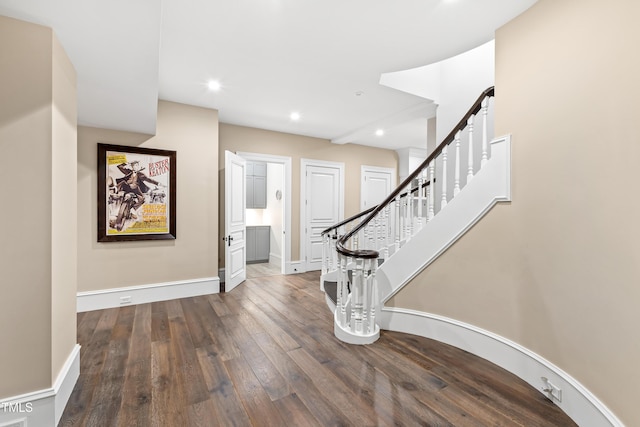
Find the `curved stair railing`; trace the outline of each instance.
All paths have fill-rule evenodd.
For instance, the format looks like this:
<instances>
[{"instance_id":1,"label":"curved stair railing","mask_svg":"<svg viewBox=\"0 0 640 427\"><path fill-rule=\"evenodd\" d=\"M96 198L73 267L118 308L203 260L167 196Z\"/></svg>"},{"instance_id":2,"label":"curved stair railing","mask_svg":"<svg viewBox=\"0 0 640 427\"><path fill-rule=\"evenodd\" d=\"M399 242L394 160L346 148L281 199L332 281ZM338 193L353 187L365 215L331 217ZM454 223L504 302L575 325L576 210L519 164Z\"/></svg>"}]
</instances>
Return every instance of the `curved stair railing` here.
<instances>
[{"instance_id":1,"label":"curved stair railing","mask_svg":"<svg viewBox=\"0 0 640 427\"><path fill-rule=\"evenodd\" d=\"M377 268L395 253L447 205L486 163L490 155L489 151L487 118L490 98L494 97L494 88L490 87L482 93L465 115L449 134L416 170L410 175L382 202L323 231L323 260L321 286L324 291L327 283L332 283L335 287L334 334L343 341L355 344L367 344L378 340L380 329L375 319L379 303L375 278ZM481 137L480 152L477 157L474 152L474 136L477 132L476 119L479 115ZM463 144L466 149L466 159L460 158Z\"/></svg>"}]
</instances>

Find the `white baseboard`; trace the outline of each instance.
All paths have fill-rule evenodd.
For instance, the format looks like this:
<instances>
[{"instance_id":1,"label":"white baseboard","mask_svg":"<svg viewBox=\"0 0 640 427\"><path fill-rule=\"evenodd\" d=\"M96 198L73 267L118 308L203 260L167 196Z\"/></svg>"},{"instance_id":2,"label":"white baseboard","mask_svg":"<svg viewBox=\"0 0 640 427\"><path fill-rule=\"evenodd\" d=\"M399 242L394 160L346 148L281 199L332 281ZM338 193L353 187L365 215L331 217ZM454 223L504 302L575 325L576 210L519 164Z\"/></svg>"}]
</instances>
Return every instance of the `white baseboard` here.
<instances>
[{"instance_id":1,"label":"white baseboard","mask_svg":"<svg viewBox=\"0 0 640 427\"><path fill-rule=\"evenodd\" d=\"M55 413L56 425L58 424L73 390L80 373L80 345L76 344L65 363L54 384L55 396Z\"/></svg>"},{"instance_id":2,"label":"white baseboard","mask_svg":"<svg viewBox=\"0 0 640 427\"><path fill-rule=\"evenodd\" d=\"M282 258L280 254L274 253L270 253L269 256L269 263L274 265L281 266L282 262Z\"/></svg>"},{"instance_id":3,"label":"white baseboard","mask_svg":"<svg viewBox=\"0 0 640 427\"><path fill-rule=\"evenodd\" d=\"M80 292L77 295L77 311L82 312L101 309L118 307L135 304L140 304L210 294L219 293L220 289L220 279L216 277L205 278L138 286L108 289L98 291Z\"/></svg>"},{"instance_id":4,"label":"white baseboard","mask_svg":"<svg viewBox=\"0 0 640 427\"><path fill-rule=\"evenodd\" d=\"M380 329L377 324L374 332L366 335L359 335L355 334L346 328L342 328L339 323L337 319L338 313L334 311L334 335L341 341L349 344L360 345L366 345L371 344L378 340L380 335Z\"/></svg>"},{"instance_id":5,"label":"white baseboard","mask_svg":"<svg viewBox=\"0 0 640 427\"><path fill-rule=\"evenodd\" d=\"M0 425L15 425L27 427L48 427L57 425L62 415L79 375L80 367L80 345L76 344L67 359L51 388L24 394L0 400Z\"/></svg>"},{"instance_id":6,"label":"white baseboard","mask_svg":"<svg viewBox=\"0 0 640 427\"><path fill-rule=\"evenodd\" d=\"M301 261L290 261L292 262L287 262L285 265L285 274L296 274L306 272L305 262Z\"/></svg>"},{"instance_id":7,"label":"white baseboard","mask_svg":"<svg viewBox=\"0 0 640 427\"><path fill-rule=\"evenodd\" d=\"M384 307L377 320L382 329L407 333L433 339L462 349L485 359L503 368L522 379L545 395L542 377L546 378L562 390L562 401L551 400L581 427L601 427L605 426L624 427L621 421L595 396L574 378L541 356L518 344L496 334L462 322L437 315L405 309Z\"/></svg>"}]
</instances>

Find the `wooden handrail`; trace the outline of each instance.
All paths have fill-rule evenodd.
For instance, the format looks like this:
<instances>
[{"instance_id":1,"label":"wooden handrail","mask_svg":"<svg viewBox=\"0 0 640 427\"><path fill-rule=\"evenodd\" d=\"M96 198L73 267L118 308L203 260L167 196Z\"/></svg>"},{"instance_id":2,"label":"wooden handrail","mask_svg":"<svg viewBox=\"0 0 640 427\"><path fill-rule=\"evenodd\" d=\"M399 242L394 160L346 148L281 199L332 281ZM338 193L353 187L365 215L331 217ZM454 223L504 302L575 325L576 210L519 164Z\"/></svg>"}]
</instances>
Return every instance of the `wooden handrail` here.
<instances>
[{"instance_id":1,"label":"wooden handrail","mask_svg":"<svg viewBox=\"0 0 640 427\"><path fill-rule=\"evenodd\" d=\"M457 133L465 128L469 119L480 111L482 107L482 103L484 99L495 95L495 89L492 85L482 93L465 115L445 138L427 158L421 164L414 172L410 175L381 203L371 209L366 218L362 221L348 233L341 237L336 244L336 249L338 253L350 257L367 259L376 258L380 255L376 250L352 250L345 247L345 243L371 221L383 208L389 204L401 193L402 189L408 185L440 154L444 147L450 144L454 140Z\"/></svg>"},{"instance_id":2,"label":"wooden handrail","mask_svg":"<svg viewBox=\"0 0 640 427\"><path fill-rule=\"evenodd\" d=\"M356 214L340 222L329 227L321 232L321 235L331 232L331 231L349 223L369 213L375 209L378 205L376 205Z\"/></svg>"},{"instance_id":3,"label":"wooden handrail","mask_svg":"<svg viewBox=\"0 0 640 427\"><path fill-rule=\"evenodd\" d=\"M379 205L374 205L376 206L371 207L340 222L329 227L321 232L321 236L331 231L349 223L369 213L375 209ZM410 192L413 193L418 192L419 186L412 188ZM430 180L422 184L422 188L426 187L426 186L430 185ZM408 192L406 192L400 195L401 198L407 196ZM436 181L434 177L434 182Z\"/></svg>"}]
</instances>

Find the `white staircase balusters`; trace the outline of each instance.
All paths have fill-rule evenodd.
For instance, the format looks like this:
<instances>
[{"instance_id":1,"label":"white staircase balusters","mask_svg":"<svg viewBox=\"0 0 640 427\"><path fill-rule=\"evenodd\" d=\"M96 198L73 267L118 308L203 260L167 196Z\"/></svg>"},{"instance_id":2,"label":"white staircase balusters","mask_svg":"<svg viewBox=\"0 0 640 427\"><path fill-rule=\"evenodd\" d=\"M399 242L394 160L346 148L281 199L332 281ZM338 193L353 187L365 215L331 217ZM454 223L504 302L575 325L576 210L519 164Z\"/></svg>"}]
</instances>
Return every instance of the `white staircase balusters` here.
<instances>
[{"instance_id":1,"label":"white staircase balusters","mask_svg":"<svg viewBox=\"0 0 640 427\"><path fill-rule=\"evenodd\" d=\"M357 334L362 334L363 330L362 324L363 310L363 300L362 295L363 287L364 259L357 258L355 261L355 265L352 271L351 296L351 317L350 328Z\"/></svg>"},{"instance_id":2,"label":"white staircase balusters","mask_svg":"<svg viewBox=\"0 0 640 427\"><path fill-rule=\"evenodd\" d=\"M405 240L409 240L412 237L414 228L413 223L414 223L413 218L414 218L413 211L413 198L412 187L411 183L407 186L406 195L406 213L405 211L406 219L406 225Z\"/></svg>"},{"instance_id":3,"label":"white staircase balusters","mask_svg":"<svg viewBox=\"0 0 640 427\"><path fill-rule=\"evenodd\" d=\"M474 120L474 116L471 116L468 120L467 125L469 133L468 148L468 164L467 183L470 182L473 177L474 173L474 168L473 145Z\"/></svg>"},{"instance_id":4,"label":"white staircase balusters","mask_svg":"<svg viewBox=\"0 0 640 427\"><path fill-rule=\"evenodd\" d=\"M434 217L464 189L461 177L461 154L464 135L463 130L468 131L469 146L468 150L466 186L477 172L474 157L474 126L482 125L482 152L478 171L488 162L488 144L487 117L489 105L486 98L494 95L491 87L479 99L442 144L438 146L423 164L392 193L382 205L377 206L323 232L323 261L322 272L330 280L337 281L337 289L334 330L336 337L348 343L365 344L374 342L379 337L379 328L374 321L379 303L379 291L376 285L376 272L379 265L396 255L406 243L429 224ZM456 162L450 167L449 146L452 142ZM453 172L452 192L448 188L450 177L448 172ZM482 121L473 119L476 114L482 114ZM436 207L436 197L440 202Z\"/></svg>"},{"instance_id":5,"label":"white staircase balusters","mask_svg":"<svg viewBox=\"0 0 640 427\"><path fill-rule=\"evenodd\" d=\"M445 207L447 203L447 165L448 149L448 145L442 149L442 174L441 181L442 179L441 204L441 209Z\"/></svg>"},{"instance_id":6,"label":"white staircase balusters","mask_svg":"<svg viewBox=\"0 0 640 427\"><path fill-rule=\"evenodd\" d=\"M390 231L391 229L390 224L391 220L390 215L390 206L388 205L383 209L384 215L384 221L383 221L385 229L384 238L383 255L383 259L387 259L390 255L389 251L390 241Z\"/></svg>"},{"instance_id":7,"label":"white staircase balusters","mask_svg":"<svg viewBox=\"0 0 640 427\"><path fill-rule=\"evenodd\" d=\"M339 256L340 264L340 273L338 276L337 301L336 307L339 323L341 327L346 327L347 323L347 300L349 292L348 289L348 272L347 268L348 258L341 255Z\"/></svg>"},{"instance_id":8,"label":"white staircase balusters","mask_svg":"<svg viewBox=\"0 0 640 427\"><path fill-rule=\"evenodd\" d=\"M455 145L455 163L454 180L454 184L453 195L455 196L459 193L460 189L460 143L461 133L459 130L455 135L454 143Z\"/></svg>"},{"instance_id":9,"label":"white staircase balusters","mask_svg":"<svg viewBox=\"0 0 640 427\"><path fill-rule=\"evenodd\" d=\"M370 268L371 273L369 277L370 284L366 287L370 290L370 297L368 305L369 309L368 310L368 333L370 334L375 333L377 326L375 322L375 316L378 304L378 290L376 284L375 277L378 264L377 259L370 259L369 262L371 263Z\"/></svg>"},{"instance_id":10,"label":"white staircase balusters","mask_svg":"<svg viewBox=\"0 0 640 427\"><path fill-rule=\"evenodd\" d=\"M435 213L435 157L429 164L429 178L430 186L429 184L430 189L428 205L428 222L434 217Z\"/></svg>"},{"instance_id":11,"label":"white staircase balusters","mask_svg":"<svg viewBox=\"0 0 640 427\"><path fill-rule=\"evenodd\" d=\"M481 106L482 122L482 146L481 169L485 165L488 159L488 128L487 124L488 108L489 99L485 98L482 102Z\"/></svg>"},{"instance_id":12,"label":"white staircase balusters","mask_svg":"<svg viewBox=\"0 0 640 427\"><path fill-rule=\"evenodd\" d=\"M423 225L423 201L424 189L423 187L425 183L424 177L425 175L425 170L423 169L420 173L418 181L418 185L417 198L418 207L417 220L418 220L417 229L420 230Z\"/></svg>"},{"instance_id":13,"label":"white staircase balusters","mask_svg":"<svg viewBox=\"0 0 640 427\"><path fill-rule=\"evenodd\" d=\"M322 274L326 274L329 270L329 267L328 258L330 255L330 251L328 247L329 243L329 233L322 235L322 266L321 270Z\"/></svg>"},{"instance_id":14,"label":"white staircase balusters","mask_svg":"<svg viewBox=\"0 0 640 427\"><path fill-rule=\"evenodd\" d=\"M394 231L395 239L395 248L396 252L399 249L400 245L400 231L401 233L400 224L400 198L401 197L397 196L394 203L395 205Z\"/></svg>"}]
</instances>

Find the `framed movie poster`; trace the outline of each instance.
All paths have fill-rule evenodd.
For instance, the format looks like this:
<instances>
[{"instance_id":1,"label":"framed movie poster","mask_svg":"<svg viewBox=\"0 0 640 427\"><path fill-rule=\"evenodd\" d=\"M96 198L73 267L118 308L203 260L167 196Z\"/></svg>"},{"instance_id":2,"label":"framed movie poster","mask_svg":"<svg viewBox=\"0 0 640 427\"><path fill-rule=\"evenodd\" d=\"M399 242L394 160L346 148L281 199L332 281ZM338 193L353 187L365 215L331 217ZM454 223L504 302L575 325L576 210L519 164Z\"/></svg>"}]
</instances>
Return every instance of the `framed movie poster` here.
<instances>
[{"instance_id":1,"label":"framed movie poster","mask_svg":"<svg viewBox=\"0 0 640 427\"><path fill-rule=\"evenodd\" d=\"M103 144L98 144L98 242L176 239L176 151Z\"/></svg>"}]
</instances>

